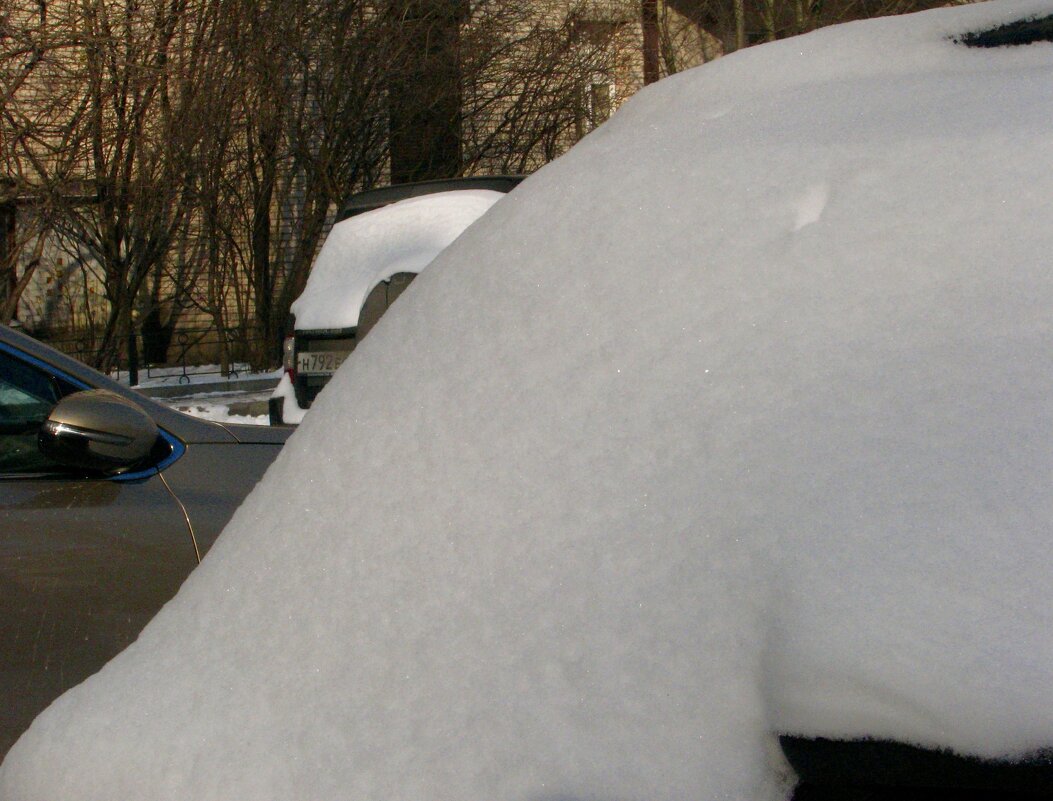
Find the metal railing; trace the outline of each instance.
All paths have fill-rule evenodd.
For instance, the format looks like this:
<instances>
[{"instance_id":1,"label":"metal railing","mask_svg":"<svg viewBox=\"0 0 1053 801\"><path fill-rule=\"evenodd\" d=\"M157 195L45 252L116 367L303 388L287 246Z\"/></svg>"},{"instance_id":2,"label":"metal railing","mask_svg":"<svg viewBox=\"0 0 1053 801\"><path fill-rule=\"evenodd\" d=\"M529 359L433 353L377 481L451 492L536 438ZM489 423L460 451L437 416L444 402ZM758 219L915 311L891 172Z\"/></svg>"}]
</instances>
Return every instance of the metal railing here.
<instances>
[{"instance_id":1,"label":"metal railing","mask_svg":"<svg viewBox=\"0 0 1053 801\"><path fill-rule=\"evenodd\" d=\"M175 376L180 384L191 384L191 376L212 375L228 379L235 379L248 369L249 355L266 351L265 343L259 337L248 337L239 331L228 331L224 338L216 328L184 328L173 331L164 349L165 359L147 359L151 349L158 350L161 343L154 343L150 348L140 333L136 339L139 353L138 382L155 378ZM95 354L95 341L89 334L78 336L41 337L42 341L79 360L90 364ZM129 367L126 348L122 348L116 365L111 369L110 376L116 380L128 381ZM223 366L221 356L225 352L227 356L227 364Z\"/></svg>"}]
</instances>

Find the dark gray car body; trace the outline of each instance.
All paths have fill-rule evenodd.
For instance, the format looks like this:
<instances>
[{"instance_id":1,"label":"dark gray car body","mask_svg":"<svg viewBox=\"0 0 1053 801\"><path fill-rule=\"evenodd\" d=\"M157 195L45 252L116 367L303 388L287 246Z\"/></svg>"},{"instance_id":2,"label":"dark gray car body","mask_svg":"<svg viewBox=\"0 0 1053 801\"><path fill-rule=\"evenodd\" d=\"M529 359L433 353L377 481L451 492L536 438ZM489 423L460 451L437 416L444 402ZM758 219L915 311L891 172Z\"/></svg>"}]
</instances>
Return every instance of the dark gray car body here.
<instances>
[{"instance_id":1,"label":"dark gray car body","mask_svg":"<svg viewBox=\"0 0 1053 801\"><path fill-rule=\"evenodd\" d=\"M160 458L133 471L110 477L58 468L24 472L0 472L0 759L43 707L64 691L89 676L133 640L164 603L171 598L273 460L291 432L269 427L223 425L188 417L119 384L88 367L6 327L0 325L0 367L15 364L62 386L62 394L85 389L105 389L131 400L155 421L163 439Z\"/></svg>"}]
</instances>

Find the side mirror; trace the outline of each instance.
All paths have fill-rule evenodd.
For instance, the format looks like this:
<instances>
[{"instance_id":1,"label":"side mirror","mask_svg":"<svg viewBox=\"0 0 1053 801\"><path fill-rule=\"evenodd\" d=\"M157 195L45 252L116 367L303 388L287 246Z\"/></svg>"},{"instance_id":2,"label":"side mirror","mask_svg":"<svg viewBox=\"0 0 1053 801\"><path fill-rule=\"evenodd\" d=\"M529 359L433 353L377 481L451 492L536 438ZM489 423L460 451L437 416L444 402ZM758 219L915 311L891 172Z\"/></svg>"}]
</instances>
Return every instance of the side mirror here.
<instances>
[{"instance_id":1,"label":"side mirror","mask_svg":"<svg viewBox=\"0 0 1053 801\"><path fill-rule=\"evenodd\" d=\"M150 455L158 436L158 428L152 418L133 402L117 394L103 390L88 390L65 396L53 409L41 427L38 437L39 448L46 457L62 465L98 472L115 473L137 465Z\"/></svg>"}]
</instances>

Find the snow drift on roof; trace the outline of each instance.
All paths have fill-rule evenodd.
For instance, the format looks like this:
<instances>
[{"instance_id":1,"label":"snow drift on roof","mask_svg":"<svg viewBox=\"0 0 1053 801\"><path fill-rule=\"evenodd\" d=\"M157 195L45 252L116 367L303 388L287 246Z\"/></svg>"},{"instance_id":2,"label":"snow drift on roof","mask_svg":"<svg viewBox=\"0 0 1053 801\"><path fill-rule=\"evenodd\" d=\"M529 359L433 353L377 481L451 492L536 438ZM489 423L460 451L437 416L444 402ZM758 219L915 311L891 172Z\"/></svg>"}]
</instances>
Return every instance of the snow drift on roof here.
<instances>
[{"instance_id":1,"label":"snow drift on roof","mask_svg":"<svg viewBox=\"0 0 1053 801\"><path fill-rule=\"evenodd\" d=\"M333 226L312 266L311 274L303 292L291 307L298 330L355 327L365 298L373 287L399 273L418 273L504 194L488 190L459 190L438 193L404 200L342 221Z\"/></svg>"},{"instance_id":2,"label":"snow drift on roof","mask_svg":"<svg viewBox=\"0 0 1053 801\"><path fill-rule=\"evenodd\" d=\"M772 733L891 737L988 756L1016 755L1053 743L1053 491L1053 342L1052 189L1053 48L973 49L953 43L956 36L1053 8L1030 0L972 6L843 26L743 52L651 86L567 155L529 179L440 256L348 361L200 567L131 649L45 711L0 768L0 795L6 799L362 799L459 801L769 799L785 797L789 782Z\"/></svg>"}]
</instances>

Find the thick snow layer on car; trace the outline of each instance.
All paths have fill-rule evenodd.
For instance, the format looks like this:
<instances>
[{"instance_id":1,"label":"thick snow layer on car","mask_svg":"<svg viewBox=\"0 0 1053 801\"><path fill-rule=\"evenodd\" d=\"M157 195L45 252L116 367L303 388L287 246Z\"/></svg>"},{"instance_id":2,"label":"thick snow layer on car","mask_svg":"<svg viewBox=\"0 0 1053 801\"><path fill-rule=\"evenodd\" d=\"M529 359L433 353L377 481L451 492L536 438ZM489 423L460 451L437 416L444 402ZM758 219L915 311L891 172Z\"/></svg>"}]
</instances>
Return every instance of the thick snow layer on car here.
<instances>
[{"instance_id":1,"label":"thick snow layer on car","mask_svg":"<svg viewBox=\"0 0 1053 801\"><path fill-rule=\"evenodd\" d=\"M651 86L569 154L529 179L438 258L348 361L200 567L130 649L44 712L0 768L0 798L365 799L460 801L766 799L784 798L792 781L774 746L774 733L890 737L987 756L1019 755L1053 743L1053 448L1053 269L1049 200L1053 195L1053 47L982 50L955 45L954 35L1053 9L1053 2L1024 0L848 25L740 53Z\"/></svg>"},{"instance_id":2,"label":"thick snow layer on car","mask_svg":"<svg viewBox=\"0 0 1053 801\"><path fill-rule=\"evenodd\" d=\"M355 327L366 296L373 287L399 273L418 273L504 194L488 190L459 190L438 193L404 200L342 221L333 226L312 266L311 274L303 292L291 307L299 330Z\"/></svg>"}]
</instances>

